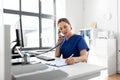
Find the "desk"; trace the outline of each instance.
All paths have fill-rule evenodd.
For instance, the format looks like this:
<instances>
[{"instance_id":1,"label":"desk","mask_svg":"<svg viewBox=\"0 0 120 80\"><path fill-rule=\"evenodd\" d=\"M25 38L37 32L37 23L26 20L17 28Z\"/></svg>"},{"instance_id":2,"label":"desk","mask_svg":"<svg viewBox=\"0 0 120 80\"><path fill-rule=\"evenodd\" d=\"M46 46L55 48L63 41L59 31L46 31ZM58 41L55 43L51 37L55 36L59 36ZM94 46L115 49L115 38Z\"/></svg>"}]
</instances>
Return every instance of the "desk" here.
<instances>
[{"instance_id":1,"label":"desk","mask_svg":"<svg viewBox=\"0 0 120 80\"><path fill-rule=\"evenodd\" d=\"M100 75L100 71L105 69L105 68L98 66L85 63L81 63L83 62L79 63L75 63L77 64L67 66L61 67L59 69L69 74L67 78L69 80L86 80L96 77Z\"/></svg>"},{"instance_id":2,"label":"desk","mask_svg":"<svg viewBox=\"0 0 120 80\"><path fill-rule=\"evenodd\" d=\"M43 70L39 70L39 67L37 71L35 70L34 72L32 69L32 72L30 67L30 72L27 72L27 73L23 71L23 73L25 75L21 75L22 73L18 74L19 72L18 70L18 73L14 73L16 72L14 71L18 69L19 71L19 67L17 66L13 66L12 69L13 76L14 76L16 80L33 80L34 77L34 80L86 80L96 77L100 75L101 70L103 70L106 68L90 64L80 62L72 65L69 65L61 67L55 68L57 67L51 66L51 67L47 65L46 66L48 66L48 69ZM59 76L56 72L58 72L59 69L60 71ZM23 69L21 70L25 70L24 68L26 67L22 67ZM42 64L40 63L37 65L40 66L39 64ZM45 66L45 64L43 65ZM26 66L25 64L24 66ZM55 72L53 71L57 71Z\"/></svg>"}]
</instances>

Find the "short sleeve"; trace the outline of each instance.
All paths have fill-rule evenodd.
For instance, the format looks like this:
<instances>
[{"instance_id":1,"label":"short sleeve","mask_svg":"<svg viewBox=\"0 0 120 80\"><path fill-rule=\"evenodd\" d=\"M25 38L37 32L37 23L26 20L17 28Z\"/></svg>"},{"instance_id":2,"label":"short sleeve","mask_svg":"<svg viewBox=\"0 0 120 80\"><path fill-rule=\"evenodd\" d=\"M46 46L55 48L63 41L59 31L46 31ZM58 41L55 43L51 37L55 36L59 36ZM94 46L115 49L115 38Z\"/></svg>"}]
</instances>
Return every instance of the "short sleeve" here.
<instances>
[{"instance_id":1,"label":"short sleeve","mask_svg":"<svg viewBox=\"0 0 120 80\"><path fill-rule=\"evenodd\" d=\"M82 36L79 40L78 45L78 47L80 51L84 49L86 49L88 52L89 50L88 46L84 38Z\"/></svg>"}]
</instances>

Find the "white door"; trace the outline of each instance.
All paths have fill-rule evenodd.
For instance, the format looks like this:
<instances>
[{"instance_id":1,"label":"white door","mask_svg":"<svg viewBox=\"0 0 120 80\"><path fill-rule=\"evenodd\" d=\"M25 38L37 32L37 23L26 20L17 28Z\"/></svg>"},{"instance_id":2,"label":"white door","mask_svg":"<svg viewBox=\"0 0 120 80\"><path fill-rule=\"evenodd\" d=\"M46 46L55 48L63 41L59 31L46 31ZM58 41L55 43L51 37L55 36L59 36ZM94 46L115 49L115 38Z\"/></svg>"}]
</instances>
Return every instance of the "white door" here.
<instances>
[{"instance_id":1,"label":"white door","mask_svg":"<svg viewBox=\"0 0 120 80\"><path fill-rule=\"evenodd\" d=\"M117 50L118 54L118 70L120 74L120 1L118 0L118 52Z\"/></svg>"}]
</instances>

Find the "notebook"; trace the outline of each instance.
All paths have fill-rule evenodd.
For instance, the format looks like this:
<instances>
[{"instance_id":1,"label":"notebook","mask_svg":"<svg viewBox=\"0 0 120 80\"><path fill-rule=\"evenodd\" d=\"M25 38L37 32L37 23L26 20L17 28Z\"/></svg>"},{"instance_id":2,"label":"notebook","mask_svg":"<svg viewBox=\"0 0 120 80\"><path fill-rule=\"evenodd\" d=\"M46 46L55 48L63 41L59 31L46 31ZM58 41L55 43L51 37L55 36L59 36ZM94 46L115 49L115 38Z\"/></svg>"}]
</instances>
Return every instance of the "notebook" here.
<instances>
[{"instance_id":1,"label":"notebook","mask_svg":"<svg viewBox=\"0 0 120 80\"><path fill-rule=\"evenodd\" d=\"M60 67L68 65L65 63L65 59L55 59L55 61L45 63L48 65L55 66L56 67Z\"/></svg>"}]
</instances>

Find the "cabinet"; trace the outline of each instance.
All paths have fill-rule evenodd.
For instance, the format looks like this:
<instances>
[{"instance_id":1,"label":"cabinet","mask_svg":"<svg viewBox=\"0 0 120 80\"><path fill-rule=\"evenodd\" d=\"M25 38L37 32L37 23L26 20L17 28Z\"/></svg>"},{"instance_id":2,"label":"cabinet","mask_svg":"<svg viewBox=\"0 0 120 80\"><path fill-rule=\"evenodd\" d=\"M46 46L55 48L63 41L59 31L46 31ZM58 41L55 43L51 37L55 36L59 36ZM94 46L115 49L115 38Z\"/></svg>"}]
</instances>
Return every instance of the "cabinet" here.
<instances>
[{"instance_id":1,"label":"cabinet","mask_svg":"<svg viewBox=\"0 0 120 80\"><path fill-rule=\"evenodd\" d=\"M95 39L94 42L93 40L91 45L92 47L90 51L89 55L88 59L89 57L88 62L90 63L101 66L105 66L107 69L107 74L110 75L117 73L116 72L116 39Z\"/></svg>"}]
</instances>

